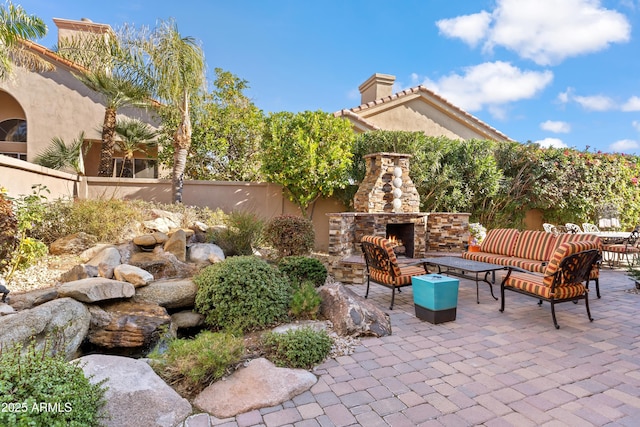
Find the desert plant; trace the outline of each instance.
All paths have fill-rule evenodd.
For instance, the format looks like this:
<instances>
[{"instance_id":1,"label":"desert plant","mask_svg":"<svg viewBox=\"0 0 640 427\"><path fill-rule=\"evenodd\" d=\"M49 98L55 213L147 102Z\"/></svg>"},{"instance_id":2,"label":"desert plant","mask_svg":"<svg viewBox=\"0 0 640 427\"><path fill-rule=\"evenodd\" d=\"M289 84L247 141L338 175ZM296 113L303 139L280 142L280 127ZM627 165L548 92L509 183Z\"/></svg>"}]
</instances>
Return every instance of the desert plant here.
<instances>
[{"instance_id":1,"label":"desert plant","mask_svg":"<svg viewBox=\"0 0 640 427\"><path fill-rule=\"evenodd\" d=\"M203 331L192 339L175 339L170 341L167 350L161 354L154 352L149 355L152 361L151 365L157 373L171 384L181 383L180 389L188 393L198 392L211 382L220 378L239 362L244 352L243 340L228 333L216 333L209 331Z\"/></svg>"},{"instance_id":2,"label":"desert plant","mask_svg":"<svg viewBox=\"0 0 640 427\"><path fill-rule=\"evenodd\" d=\"M13 210L13 205L11 201L6 198L4 188L0 188L0 274L8 267L15 249L18 244L18 222Z\"/></svg>"},{"instance_id":3,"label":"desert plant","mask_svg":"<svg viewBox=\"0 0 640 427\"><path fill-rule=\"evenodd\" d=\"M104 381L94 384L85 376L81 367L64 359L64 352L55 353L52 347L45 346L42 350L36 350L35 340L28 346L16 345L9 348L5 347L0 350L0 401L3 409L0 413L0 426L56 426L60 427L73 426L100 426L101 420L107 416L103 409L105 392Z\"/></svg>"},{"instance_id":4,"label":"desert plant","mask_svg":"<svg viewBox=\"0 0 640 427\"><path fill-rule=\"evenodd\" d=\"M272 218L267 224L264 231L264 239L275 248L281 257L296 255L305 255L310 253L313 248L315 240L315 236L312 222L308 219L302 217L291 215L282 215Z\"/></svg>"},{"instance_id":5,"label":"desert plant","mask_svg":"<svg viewBox=\"0 0 640 427\"><path fill-rule=\"evenodd\" d=\"M268 332L263 337L263 342L268 358L277 365L293 368L304 368L308 369L322 362L328 355L331 349L332 341L325 330L317 331L309 327L304 327L299 329L289 330L284 333Z\"/></svg>"},{"instance_id":6,"label":"desert plant","mask_svg":"<svg viewBox=\"0 0 640 427\"><path fill-rule=\"evenodd\" d=\"M291 296L291 288L288 278L280 273L278 269L259 258L252 256L239 256L229 258L222 262L207 267L198 273L193 279L198 287L195 304L197 311L205 316L205 323L217 329L228 329L245 331L261 328L287 318L287 314Z\"/></svg>"},{"instance_id":7,"label":"desert plant","mask_svg":"<svg viewBox=\"0 0 640 427\"><path fill-rule=\"evenodd\" d=\"M291 256L282 258L278 262L278 268L287 275L293 284L297 283L299 284L305 281L310 281L316 287L324 285L327 275L327 269L318 259L304 256Z\"/></svg>"},{"instance_id":8,"label":"desert plant","mask_svg":"<svg viewBox=\"0 0 640 427\"><path fill-rule=\"evenodd\" d=\"M250 212L238 211L233 211L227 217L225 223L226 227L214 229L209 233L209 239L222 248L226 256L245 255L252 255L254 249L260 240L264 226L264 221L255 214Z\"/></svg>"},{"instance_id":9,"label":"desert plant","mask_svg":"<svg viewBox=\"0 0 640 427\"><path fill-rule=\"evenodd\" d=\"M293 317L301 319L307 319L305 318L315 319L322 300L313 283L309 281L304 281L298 286L296 288L292 296L290 307L290 312Z\"/></svg>"}]
</instances>

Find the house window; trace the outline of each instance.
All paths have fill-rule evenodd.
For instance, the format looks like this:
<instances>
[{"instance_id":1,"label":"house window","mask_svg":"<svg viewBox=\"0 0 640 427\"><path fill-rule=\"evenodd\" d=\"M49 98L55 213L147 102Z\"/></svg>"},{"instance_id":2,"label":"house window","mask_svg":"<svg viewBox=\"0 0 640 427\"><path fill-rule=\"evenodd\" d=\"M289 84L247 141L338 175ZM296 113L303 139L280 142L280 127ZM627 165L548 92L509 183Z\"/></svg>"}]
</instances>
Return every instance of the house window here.
<instances>
[{"instance_id":1,"label":"house window","mask_svg":"<svg viewBox=\"0 0 640 427\"><path fill-rule=\"evenodd\" d=\"M0 122L0 141L13 142L27 142L27 124L25 120L19 119L11 119Z\"/></svg>"},{"instance_id":2,"label":"house window","mask_svg":"<svg viewBox=\"0 0 640 427\"><path fill-rule=\"evenodd\" d=\"M26 153L14 153L0 152L0 154L5 155L5 156L15 158L20 160L27 161L27 157Z\"/></svg>"},{"instance_id":3,"label":"house window","mask_svg":"<svg viewBox=\"0 0 640 427\"><path fill-rule=\"evenodd\" d=\"M157 178L158 174L157 164L157 160L149 159L142 159L134 158L133 160L134 178ZM124 164L123 158L114 158L114 177L119 177L122 175L122 171Z\"/></svg>"}]
</instances>

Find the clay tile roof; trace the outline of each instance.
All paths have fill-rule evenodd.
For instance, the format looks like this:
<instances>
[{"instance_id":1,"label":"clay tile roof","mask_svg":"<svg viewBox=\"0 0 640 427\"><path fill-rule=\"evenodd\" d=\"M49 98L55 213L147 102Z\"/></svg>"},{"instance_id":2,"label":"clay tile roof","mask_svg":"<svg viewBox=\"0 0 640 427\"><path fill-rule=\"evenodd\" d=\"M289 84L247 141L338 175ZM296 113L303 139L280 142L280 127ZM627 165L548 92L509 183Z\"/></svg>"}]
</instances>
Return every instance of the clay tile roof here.
<instances>
[{"instance_id":1,"label":"clay tile roof","mask_svg":"<svg viewBox=\"0 0 640 427\"><path fill-rule=\"evenodd\" d=\"M399 92L355 107L350 109L343 109L333 114L337 117L344 116L348 116L363 123L368 122L357 113L370 108L402 98L412 94L424 94L426 97L431 98L443 104L448 108L472 124L489 130L494 133L499 135L507 140L512 141L509 137L476 117L454 105L443 97L428 89L427 87L422 85L410 88ZM368 123L372 130L380 128L378 126Z\"/></svg>"}]
</instances>

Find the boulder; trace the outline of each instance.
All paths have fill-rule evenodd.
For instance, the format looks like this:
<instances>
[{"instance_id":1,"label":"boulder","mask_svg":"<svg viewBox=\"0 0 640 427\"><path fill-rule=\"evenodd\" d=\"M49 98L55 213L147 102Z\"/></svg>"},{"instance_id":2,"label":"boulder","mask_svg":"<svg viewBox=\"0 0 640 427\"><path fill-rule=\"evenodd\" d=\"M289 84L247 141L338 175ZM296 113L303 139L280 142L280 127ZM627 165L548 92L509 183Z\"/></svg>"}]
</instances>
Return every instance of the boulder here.
<instances>
[{"instance_id":1,"label":"boulder","mask_svg":"<svg viewBox=\"0 0 640 427\"><path fill-rule=\"evenodd\" d=\"M193 307L195 303L195 299L198 288L192 279L171 279L159 280L152 282L148 285L137 289L136 294L132 301L153 303L170 309L181 308L188 308Z\"/></svg>"},{"instance_id":2,"label":"boulder","mask_svg":"<svg viewBox=\"0 0 640 427\"><path fill-rule=\"evenodd\" d=\"M139 267L151 273L156 280L170 278L182 278L191 277L196 273L197 269L194 265L187 264L178 260L175 255L165 252L161 247L157 247L152 253L146 252L139 252L131 254L128 264Z\"/></svg>"},{"instance_id":3,"label":"boulder","mask_svg":"<svg viewBox=\"0 0 640 427\"><path fill-rule=\"evenodd\" d=\"M93 277L98 277L98 267L93 265L85 264L80 264L73 267L69 270L61 275L59 279L60 282L64 283L78 280Z\"/></svg>"},{"instance_id":4,"label":"boulder","mask_svg":"<svg viewBox=\"0 0 640 427\"><path fill-rule=\"evenodd\" d=\"M110 244L103 243L99 243L82 252L79 256L82 261L86 263L88 261L93 258L100 252L104 249L108 247L115 247L114 245Z\"/></svg>"},{"instance_id":5,"label":"boulder","mask_svg":"<svg viewBox=\"0 0 640 427\"><path fill-rule=\"evenodd\" d=\"M164 245L164 251L175 255L178 260L182 262L186 262L186 234L184 230L177 230L171 234L168 241Z\"/></svg>"},{"instance_id":6,"label":"boulder","mask_svg":"<svg viewBox=\"0 0 640 427\"><path fill-rule=\"evenodd\" d=\"M138 267L127 264L121 264L116 266L114 270L114 276L116 280L124 281L133 284L135 288L145 286L149 283L155 279L152 274Z\"/></svg>"},{"instance_id":7,"label":"boulder","mask_svg":"<svg viewBox=\"0 0 640 427\"><path fill-rule=\"evenodd\" d=\"M113 269L122 263L122 258L119 250L115 247L106 247L95 255L92 259L87 262L87 264L98 267L99 275L106 278L113 278Z\"/></svg>"},{"instance_id":8,"label":"boulder","mask_svg":"<svg viewBox=\"0 0 640 427\"><path fill-rule=\"evenodd\" d=\"M10 305L6 303L1 303L0 301L0 316L10 315L11 314L15 314L16 312L16 310Z\"/></svg>"},{"instance_id":9,"label":"boulder","mask_svg":"<svg viewBox=\"0 0 640 427\"><path fill-rule=\"evenodd\" d=\"M96 346L108 348L135 348L148 347L158 338L157 329L162 325L169 324L171 319L166 310L155 304L125 301L88 306L91 314L91 323L87 339Z\"/></svg>"},{"instance_id":10,"label":"boulder","mask_svg":"<svg viewBox=\"0 0 640 427\"><path fill-rule=\"evenodd\" d=\"M98 277L83 279L62 284L57 289L58 294L63 297L70 297L82 302L91 303L112 299L129 298L135 294L135 287L130 283Z\"/></svg>"},{"instance_id":11,"label":"boulder","mask_svg":"<svg viewBox=\"0 0 640 427\"><path fill-rule=\"evenodd\" d=\"M222 249L218 245L207 243L196 243L190 245L188 249L188 260L193 263L197 264L204 265L216 262L220 262L225 259L225 255Z\"/></svg>"},{"instance_id":12,"label":"boulder","mask_svg":"<svg viewBox=\"0 0 640 427\"><path fill-rule=\"evenodd\" d=\"M23 310L33 308L33 307L58 298L58 291L52 287L50 288L43 288L25 292L12 294L9 304L16 310Z\"/></svg>"},{"instance_id":13,"label":"boulder","mask_svg":"<svg viewBox=\"0 0 640 427\"><path fill-rule=\"evenodd\" d=\"M279 368L265 358L251 360L246 367L238 370L224 380L213 383L202 391L193 402L196 407L219 418L227 418L256 409L278 405L311 388L317 381L316 376L306 370L298 369Z\"/></svg>"},{"instance_id":14,"label":"boulder","mask_svg":"<svg viewBox=\"0 0 640 427\"><path fill-rule=\"evenodd\" d=\"M59 345L69 359L74 356L89 330L90 320L90 314L85 305L71 298L62 298L44 303L34 308L20 311L12 315L0 317L0 328L3 332L0 336L0 349L15 343L21 343L26 346L30 343L33 337L36 341L36 347L43 348L48 339ZM47 346L51 347L51 341Z\"/></svg>"},{"instance_id":15,"label":"boulder","mask_svg":"<svg viewBox=\"0 0 640 427\"><path fill-rule=\"evenodd\" d=\"M153 234L144 234L146 235L137 236L133 239L133 243L138 246L145 248L146 247L154 247L157 243L157 241Z\"/></svg>"},{"instance_id":16,"label":"boulder","mask_svg":"<svg viewBox=\"0 0 640 427\"><path fill-rule=\"evenodd\" d=\"M50 245L49 252L54 255L71 254L78 254L95 245L97 239L95 236L82 232L81 232L66 236L56 240Z\"/></svg>"},{"instance_id":17,"label":"boulder","mask_svg":"<svg viewBox=\"0 0 640 427\"><path fill-rule=\"evenodd\" d=\"M320 311L324 318L331 321L335 330L339 335L362 336L372 336L379 337L391 335L391 323L388 315L376 306L339 283L324 284L318 290L322 300Z\"/></svg>"},{"instance_id":18,"label":"boulder","mask_svg":"<svg viewBox=\"0 0 640 427\"><path fill-rule=\"evenodd\" d=\"M179 329L188 329L200 327L204 324L204 315L188 310L184 310L171 315L171 321L169 331L170 336L177 337L177 333Z\"/></svg>"},{"instance_id":19,"label":"boulder","mask_svg":"<svg viewBox=\"0 0 640 427\"><path fill-rule=\"evenodd\" d=\"M136 426L155 427L173 427L179 424L192 413L192 408L188 401L179 395L158 376L148 364L143 361L124 357L94 354L82 357L73 361L83 368L85 376L94 384L106 379L104 386L108 388L105 394L106 409L110 414L110 418L102 421L106 427Z\"/></svg>"}]
</instances>

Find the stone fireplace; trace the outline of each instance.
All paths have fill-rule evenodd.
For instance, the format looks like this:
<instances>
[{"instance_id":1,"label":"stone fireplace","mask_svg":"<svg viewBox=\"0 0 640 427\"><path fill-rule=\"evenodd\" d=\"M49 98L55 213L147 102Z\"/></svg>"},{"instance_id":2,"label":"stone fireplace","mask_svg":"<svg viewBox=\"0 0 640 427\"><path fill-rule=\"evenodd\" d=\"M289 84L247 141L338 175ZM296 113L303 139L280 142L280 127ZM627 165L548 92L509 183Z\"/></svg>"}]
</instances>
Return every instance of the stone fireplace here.
<instances>
[{"instance_id":1,"label":"stone fireplace","mask_svg":"<svg viewBox=\"0 0 640 427\"><path fill-rule=\"evenodd\" d=\"M366 174L354 198L354 212L328 214L329 218L329 241L330 273L339 281L346 283L363 283L365 268L360 246L360 241L363 235L374 235L389 238L396 241L396 254L400 257L421 258L436 252L447 252L442 255L463 251L467 236L469 214L465 213L457 214L420 212L420 200L418 192L409 175L409 161L412 155L381 152L365 156L366 166Z\"/></svg>"}]
</instances>

